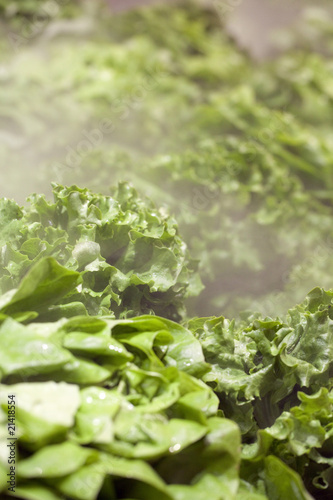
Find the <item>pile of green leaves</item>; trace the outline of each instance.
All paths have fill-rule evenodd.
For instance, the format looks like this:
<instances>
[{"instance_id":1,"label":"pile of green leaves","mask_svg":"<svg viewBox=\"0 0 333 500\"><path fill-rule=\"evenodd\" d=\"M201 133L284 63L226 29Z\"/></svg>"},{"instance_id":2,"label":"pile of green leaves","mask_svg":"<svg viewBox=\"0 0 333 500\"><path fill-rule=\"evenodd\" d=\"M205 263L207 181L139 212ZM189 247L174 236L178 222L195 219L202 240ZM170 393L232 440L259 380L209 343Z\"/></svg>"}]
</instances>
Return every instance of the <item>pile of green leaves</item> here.
<instances>
[{"instance_id":1,"label":"pile of green leaves","mask_svg":"<svg viewBox=\"0 0 333 500\"><path fill-rule=\"evenodd\" d=\"M74 165L68 161L69 150L76 151L92 130L101 128L101 121L110 120L113 125L109 133L105 134L101 143L88 145L88 149L111 149L117 146L134 153L137 160L142 155L178 150L191 142L190 124L193 118L192 109L206 98L201 86L212 88L221 87L221 78L225 88L233 86L248 69L247 58L238 52L222 33L218 24L212 25L213 15L206 15L204 22L200 19L201 9L187 6L172 10L167 6L162 6L116 17L106 13L97 20L92 32L86 31L70 34L65 31L53 37L56 30L52 22L35 38L22 43L15 51L8 40L0 59L2 66L1 74L2 90L0 101L0 136L4 144L1 153L1 163L15 165L10 171L1 171L0 179L7 196L24 197L31 192L47 192L50 181L59 180L57 165L65 165L61 172L64 177L74 168L75 184L84 184L85 173L81 173L81 163L87 156L86 151ZM20 169L22 162L37 173L33 178ZM23 176L26 188L23 192L18 189L19 176ZM173 29L164 30L166 15ZM40 169L47 164L42 177ZM109 166L112 176L114 167ZM29 94L29 100L22 98ZM72 69L64 72L64 67Z\"/></svg>"},{"instance_id":2,"label":"pile of green leaves","mask_svg":"<svg viewBox=\"0 0 333 500\"><path fill-rule=\"evenodd\" d=\"M160 5L127 13L121 16L105 15L98 20L98 29L90 39L61 37L48 40L47 33L41 34L43 50L37 40L21 47L15 57L4 56L3 89L0 112L7 131L0 131L4 144L1 153L1 164L11 164L14 168L1 170L1 184L6 187L7 195L19 198L21 186L30 191L48 192L50 180L69 185L83 185L108 195L110 185L125 179L160 205L170 208L193 255L201 260L200 271L206 287L205 295L191 309L201 315L218 314L221 309L229 316L244 308L258 308L273 315L284 311L291 303L302 299L307 291L319 283L328 289L331 285L329 278L333 264L331 257L331 208L333 147L325 132L307 123L293 92L283 101L281 90L289 88L270 66L258 67L236 48L223 31L215 13L186 1L176 8ZM304 94L303 101L313 117L312 91L321 96L317 85L302 80L298 87ZM329 110L324 101L321 107L314 106L324 123L329 123L319 109ZM310 68L305 59L299 61L294 74L300 75L299 67ZM170 30L164 30L166 16L169 20ZM273 102L277 90L282 102ZM324 60L324 56L314 53L311 57ZM20 166L23 161L27 167L23 174ZM285 78L293 79L289 68ZM31 96L22 103L22 94ZM319 79L328 88L327 79ZM156 152L163 155L151 159ZM290 109L302 119L291 115Z\"/></svg>"},{"instance_id":3,"label":"pile of green leaves","mask_svg":"<svg viewBox=\"0 0 333 500\"><path fill-rule=\"evenodd\" d=\"M42 321L48 304L58 300L80 281L80 274L60 266L49 256L35 264L18 287L0 297L0 406L0 490L4 499L45 500L153 499L157 496L165 500L204 500L208 489L213 500L279 500L283 498L311 500L298 474L277 456L267 453L256 460L250 456L245 447L241 456L240 429L236 423L226 418L218 409L219 399L201 379L211 380L217 369L213 363L213 372L205 361L200 343L190 331L174 322L153 316L143 316L119 321L109 316L79 316L46 323ZM15 396L16 403L17 455L15 493L7 490L7 413L9 396ZM324 425L325 414L322 409L321 416Z\"/></svg>"},{"instance_id":4,"label":"pile of green leaves","mask_svg":"<svg viewBox=\"0 0 333 500\"><path fill-rule=\"evenodd\" d=\"M127 180L161 204L171 208L194 255L201 260L200 269L207 291L195 310L197 314L213 314L220 310L233 315L238 309L254 307L254 303L261 303L261 310L271 314L281 313L292 301L302 300L306 292L318 283L329 288L331 284L327 270L333 266L330 256L331 248L326 242L331 240L330 210L325 205L331 204L332 188L331 166L333 155L332 145L325 136L286 111L275 110L263 103L260 88L240 83L251 67L249 61L224 37L211 14L193 7L189 10L180 7L172 11L172 30L165 33L162 28L168 7L161 6L124 15L116 27L112 19L105 19L105 25L111 31L112 45L99 41L81 43L79 55L77 45L58 47L57 58L74 70L63 76L62 65L53 65L52 91L56 96L58 86L73 96L87 116L94 116L94 131L105 118L111 121L111 131L88 155L79 155L74 167L67 161L78 148L82 137L70 148L60 149L61 155L51 161L46 170L47 177L50 167L63 184L80 183L106 193L111 171L114 179ZM115 154L115 144L136 155L133 160L122 152ZM161 151L164 155L152 160L143 156ZM138 35L144 25L150 36ZM263 73L255 68L252 72L259 77Z\"/></svg>"},{"instance_id":5,"label":"pile of green leaves","mask_svg":"<svg viewBox=\"0 0 333 500\"><path fill-rule=\"evenodd\" d=\"M274 122L279 128L268 129L268 137L273 136L275 144L271 146L266 137L246 140L231 136L220 141L205 140L194 150L178 155L160 157L141 171L140 179L132 176L139 189L146 185L146 191L155 200L165 198L167 204L175 214L182 233L190 248L191 254L200 261L200 272L207 289L196 306L195 314L211 314L222 309L227 314L235 314L237 310L244 308L257 309L272 315L282 313L293 301L301 301L309 289L320 283L326 287L330 287L333 262L331 256L332 248L331 209L321 203L311 191L305 191L302 181L291 166L292 162L313 172L309 176L309 183L315 169L310 162L310 151L308 162L287 151L288 134L283 128L292 129L294 124L286 115L276 113ZM294 150L306 148L304 140L308 136L299 132L299 140ZM329 176L330 165L324 162L323 175ZM167 198L164 191L171 193ZM315 147L321 149L318 142Z\"/></svg>"},{"instance_id":6,"label":"pile of green leaves","mask_svg":"<svg viewBox=\"0 0 333 500\"><path fill-rule=\"evenodd\" d=\"M112 196L102 196L74 186L65 188L60 185L54 185L54 202L48 202L43 195L34 195L29 198L30 205L22 209L15 202L5 199L0 200L1 227L0 288L2 292L15 288L28 270L43 257L51 256L69 269L82 271L82 284L63 298L62 304L54 305L52 314L60 317L79 313L73 303L77 304L81 313L87 311L93 315L113 312L119 318L153 313L178 320L184 312L183 303L184 297L199 293L202 286L196 270L197 263L190 259L186 245L179 235L175 220L164 211L157 209L148 199L140 199L135 190L124 182L114 189Z\"/></svg>"},{"instance_id":7,"label":"pile of green leaves","mask_svg":"<svg viewBox=\"0 0 333 500\"><path fill-rule=\"evenodd\" d=\"M247 140L231 135L221 140L203 140L196 148L181 154L161 156L137 169L137 164L128 159L126 174L117 173L159 203L164 200L164 205L174 213L179 224L181 233L188 243L192 255L199 260L199 271L207 288L193 306L192 313L202 315L213 314L223 309L225 314L232 315L245 308L259 310L268 314L280 314L294 301L301 301L309 289L320 283L330 289L333 262L331 257L332 247L331 209L320 201L321 189L315 189L315 171L319 179L318 168L314 168L310 158L319 154L322 159L322 178L329 177L330 166L327 153L320 142L314 142L308 147L310 136L299 129L290 115L278 113L271 115L275 120L263 136L253 136ZM87 176L87 183L98 189L107 184L107 171L96 167ZM294 153L289 152L288 134L285 130L298 130L294 148L307 154L308 161L302 160ZM112 155L100 153L93 160L103 165L114 164ZM275 155L270 142L271 135L275 142ZM313 189L304 190L304 179ZM119 165L127 161L124 157L119 157ZM87 171L91 164L88 160L85 164Z\"/></svg>"},{"instance_id":8,"label":"pile of green leaves","mask_svg":"<svg viewBox=\"0 0 333 500\"><path fill-rule=\"evenodd\" d=\"M0 2L6 33L20 37L14 48L11 36L1 40L0 95L1 183L7 194L22 198L27 191L46 192L53 180L54 203L43 195L31 195L25 208L5 198L0 200L0 490L2 499L21 498L25 500L319 500L333 496L333 293L316 287L302 304L291 309L285 317L275 317L304 296L315 285L332 288L332 181L330 26L321 19L315 40L317 49L313 54L306 47L259 67L228 40L215 11L185 1L176 8L161 5L119 16L104 14L91 23L70 2L59 17L80 16L73 21L41 17L40 28L22 42L22 26L35 26L40 2ZM7 395L17 395L17 490L12 494L7 490ZM237 314L242 309L250 309L233 321L207 314ZM192 255L199 261L199 270L207 290L195 299L203 287L197 272L198 263L189 257L187 242ZM155 201L156 205L138 195L130 183ZM76 187L83 184L103 194ZM185 327L170 320L186 319Z\"/></svg>"},{"instance_id":9,"label":"pile of green leaves","mask_svg":"<svg viewBox=\"0 0 333 500\"><path fill-rule=\"evenodd\" d=\"M197 378L207 371L199 342L183 327L165 319L149 316L143 316L128 320L114 320L111 316L91 317L86 315L47 323L39 322L48 304L76 286L80 275L60 266L51 258L45 258L36 264L17 289L1 297L0 360L1 386L1 438L6 440L7 426L6 406L9 392L17 398L16 423L19 435L16 497L27 499L56 499L67 498L92 500L96 498L161 498L168 500L175 498L190 498L192 479L199 494L207 484L225 489L225 499L234 494L238 474L239 446L234 446L240 436L237 426L231 422L216 417L218 399L210 388ZM172 474L185 449L189 454L194 446L204 454L205 459L188 461L177 482ZM6 450L2 448L0 488L5 496L7 491L5 459ZM228 463L215 477L216 461L222 464L226 459ZM22 320L29 322L38 316L39 323L20 324ZM185 477L187 486L168 483L183 483Z\"/></svg>"},{"instance_id":10,"label":"pile of green leaves","mask_svg":"<svg viewBox=\"0 0 333 500\"><path fill-rule=\"evenodd\" d=\"M254 481L260 481L260 465L270 453L279 458L300 474L308 491L320 498L320 490L333 491L333 347L333 291L327 292L315 287L303 303L290 310L284 319L274 319L252 314L239 323L220 317L193 319L186 325L200 341L207 361L212 364L212 371L202 377L220 398L220 407L226 416L238 424L242 432L243 442L241 475L246 477L250 474Z\"/></svg>"}]
</instances>

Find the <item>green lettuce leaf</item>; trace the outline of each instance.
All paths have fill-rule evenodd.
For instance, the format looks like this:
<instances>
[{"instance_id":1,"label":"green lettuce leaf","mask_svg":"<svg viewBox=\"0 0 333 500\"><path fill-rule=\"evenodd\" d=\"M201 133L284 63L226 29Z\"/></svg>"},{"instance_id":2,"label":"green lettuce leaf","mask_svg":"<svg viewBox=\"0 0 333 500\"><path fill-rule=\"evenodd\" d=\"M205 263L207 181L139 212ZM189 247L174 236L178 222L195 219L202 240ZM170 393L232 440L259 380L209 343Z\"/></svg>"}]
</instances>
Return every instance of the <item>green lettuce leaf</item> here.
<instances>
[{"instance_id":1,"label":"green lettuce leaf","mask_svg":"<svg viewBox=\"0 0 333 500\"><path fill-rule=\"evenodd\" d=\"M0 286L4 292L18 285L25 274L19 290L13 295L5 296L2 311L11 313L44 307L44 318L50 313L51 318L70 316L87 311L91 314L114 312L118 317L134 316L143 313L158 313L176 319L183 313L182 297L198 293L201 289L200 280L196 282L189 277L195 272L196 263L190 260L186 246L178 234L175 221L154 207L152 203L140 199L134 189L123 182L114 193L113 197L94 194L88 190L75 187L65 188L59 185L54 187L55 203L48 203L43 196L36 195L30 198L31 206L18 214L17 225L5 219L6 241L1 256ZM26 299L27 294L31 295L31 304ZM79 283L77 271L82 271Z\"/></svg>"}]
</instances>

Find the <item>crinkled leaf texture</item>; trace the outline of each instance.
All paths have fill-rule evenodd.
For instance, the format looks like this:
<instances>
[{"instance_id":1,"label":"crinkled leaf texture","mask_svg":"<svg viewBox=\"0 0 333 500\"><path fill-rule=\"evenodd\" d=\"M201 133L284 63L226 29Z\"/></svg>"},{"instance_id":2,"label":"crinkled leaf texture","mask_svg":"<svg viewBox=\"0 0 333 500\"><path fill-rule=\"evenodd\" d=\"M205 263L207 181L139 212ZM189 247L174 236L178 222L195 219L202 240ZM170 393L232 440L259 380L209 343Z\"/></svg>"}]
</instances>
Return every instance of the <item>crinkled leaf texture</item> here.
<instances>
[{"instance_id":1,"label":"crinkled leaf texture","mask_svg":"<svg viewBox=\"0 0 333 500\"><path fill-rule=\"evenodd\" d=\"M21 286L21 294L41 276L46 266L57 266L52 260L44 261L44 267L32 267L44 258L53 258L67 269L57 284L63 291L62 300L52 306L53 297L48 294L50 305L48 312L53 318L81 314L85 309L91 314L110 314L110 310L118 317L129 317L145 313L156 313L175 320L183 313L183 300L185 296L198 294L202 288L196 269L196 263L189 258L187 247L180 237L174 219L166 215L147 200L140 199L134 189L122 182L111 196L103 196L74 186L66 188L59 185L54 185L54 203L49 202L41 195L30 196L30 207L21 209L13 202L0 199L0 210L3 214L0 262L0 287L3 293L16 286L30 269L30 274ZM47 288L56 289L56 282L42 284L31 300L39 300L38 292L42 297ZM67 289L73 282L76 271L81 271L81 281L77 288ZM21 308L18 302L16 308Z\"/></svg>"},{"instance_id":2,"label":"crinkled leaf texture","mask_svg":"<svg viewBox=\"0 0 333 500\"><path fill-rule=\"evenodd\" d=\"M107 498L119 498L176 500L195 492L196 498L203 499L208 485L214 488L214 498L226 500L235 498L239 483L240 447L240 434L237 424L218 416L218 397L200 378L210 370L205 361L199 341L184 327L167 319L149 315L126 319L115 319L111 316L76 316L46 323L40 320L52 301L62 297L64 290L76 285L80 273L68 271L49 257L36 264L17 288L1 297L0 356L0 436L1 442L0 465L0 489L6 494L7 437L7 404L9 395L15 395L16 405L17 459L17 482L15 495L26 500L57 499L93 500Z\"/></svg>"},{"instance_id":3,"label":"crinkled leaf texture","mask_svg":"<svg viewBox=\"0 0 333 500\"><path fill-rule=\"evenodd\" d=\"M42 314L43 303L31 300L39 286L37 279L35 286L20 286L1 299L0 356L0 436L2 444L7 440L7 403L9 394L14 394L17 401L16 419L18 443L17 494L26 500L43 498L89 500L112 498L183 500L205 500L208 489L215 500L310 498L305 486L330 488L331 459L327 458L331 446L332 426L332 396L324 386L314 395L299 392L300 406L290 407L294 396L290 386L299 384L298 370L294 368L298 359L306 362L301 349L304 334L304 351L309 343L313 347L315 331L320 340L313 374L308 367L305 382L322 383L326 375L325 341L329 341L330 307L333 294L315 289L304 304L290 311L285 323L280 320L250 318L239 327L220 318L192 320L189 325L195 335L182 326L164 318L149 315L126 319L115 319L111 316L78 316L45 323L25 314L24 305L31 313ZM280 390L280 400L276 396L268 370L262 370L249 386L239 381L232 371L230 378L224 363L235 361L235 370L242 371L236 353L243 353L243 361L251 365L249 370L244 365L240 380L252 377L258 358L256 350L260 345L260 353L281 370L286 350L293 361L286 364L284 381L289 389ZM243 405L248 411L247 417L256 423L246 432L242 453L239 415ZM55 273L62 277L65 269L48 265L41 274L33 270L42 283L51 283ZM0 457L0 486L5 491L6 447L2 445ZM260 424L270 418L282 400L285 409L271 426ZM258 419L258 409L263 403L265 399L268 412ZM21 317L16 317L17 296L22 302ZM308 484L304 485L301 478L308 465ZM257 440L252 444L245 442L248 436L254 436L257 431ZM297 344L292 334L302 328ZM52 290L51 284L48 293L61 295L61 289ZM218 409L220 400L223 412L234 420L226 418ZM204 381L214 385L219 398ZM312 328L312 336L307 336L307 325ZM49 302L45 294L45 310ZM243 336L243 344L235 346ZM203 352L212 365L206 363ZM313 329L315 319L319 325Z\"/></svg>"},{"instance_id":4,"label":"crinkled leaf texture","mask_svg":"<svg viewBox=\"0 0 333 500\"><path fill-rule=\"evenodd\" d=\"M211 363L212 369L202 377L219 396L221 409L227 417L238 423L243 435L241 477L253 484L260 484L264 479L269 498L293 498L289 485L301 484L299 477L303 478L305 486L310 493L317 494L321 489L333 491L333 485L331 472L333 447L332 433L333 411L333 315L332 311L333 293L316 287L308 295L305 301L289 311L284 319L261 318L258 313L248 316L238 323L221 318L200 318L189 321L187 326L200 341L207 361ZM300 498L308 498L306 491L302 485ZM292 468L295 472L284 470L285 464ZM270 472L276 468L276 477ZM285 485L278 477L285 478Z\"/></svg>"}]
</instances>

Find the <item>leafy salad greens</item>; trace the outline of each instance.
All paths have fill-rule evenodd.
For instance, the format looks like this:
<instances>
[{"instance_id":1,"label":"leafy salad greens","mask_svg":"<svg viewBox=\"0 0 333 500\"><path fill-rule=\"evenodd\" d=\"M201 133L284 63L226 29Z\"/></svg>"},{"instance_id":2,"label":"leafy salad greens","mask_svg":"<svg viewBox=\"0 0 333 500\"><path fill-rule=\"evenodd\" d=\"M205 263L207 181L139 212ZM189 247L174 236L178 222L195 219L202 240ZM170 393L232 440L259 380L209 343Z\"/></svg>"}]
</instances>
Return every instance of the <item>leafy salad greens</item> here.
<instances>
[{"instance_id":1,"label":"leafy salad greens","mask_svg":"<svg viewBox=\"0 0 333 500\"><path fill-rule=\"evenodd\" d=\"M332 144L326 129L314 121L314 108L325 125L330 122L319 109L330 110L326 104L313 106L313 91L325 101L328 97L310 77L305 83L298 69L285 72L284 84L278 76L278 60L259 66L238 50L222 30L214 12L186 3L172 9L163 5L115 16L105 14L97 23L97 32L88 38L82 35L47 38L52 22L40 35L43 51L36 40L22 46L10 63L4 59L3 96L0 113L8 125L1 154L2 164L27 165L26 174L19 168L1 172L2 184L18 198L18 186L29 186L29 191L48 192L50 179L64 185L81 185L110 196L109 186L125 180L176 216L181 232L194 258L200 261L200 273L206 289L198 301L186 304L192 314L207 315L223 313L234 317L241 309L259 309L268 315L281 314L292 304L301 300L313 286L331 287L332 260L331 253ZM329 90L330 62L324 55L316 52L311 55L320 60L327 75L319 83ZM304 60L293 53L281 56L310 71L309 52L304 50ZM309 108L313 121L306 119L290 81L305 94L301 101ZM18 105L22 94L31 96L21 109ZM171 30L163 29L166 15L170 20ZM63 72L64 65L71 68L71 72ZM58 103L56 107L49 105L50 99ZM29 167L37 173L29 176ZM275 99L277 91L281 99Z\"/></svg>"},{"instance_id":2,"label":"leafy salad greens","mask_svg":"<svg viewBox=\"0 0 333 500\"><path fill-rule=\"evenodd\" d=\"M51 300L56 301L77 284L81 274L61 266L51 257L45 257L33 266L19 286L1 297L0 308L1 431L0 484L4 498L43 499L108 499L125 498L204 499L208 488L213 499L254 499L311 498L299 475L307 468L308 487L331 487L332 407L331 372L332 324L330 307L333 295L318 289L313 291L304 304L290 311L286 323L273 319L248 318L239 330L244 332L244 340L224 318L192 319L186 328L169 320L150 315L117 320L110 316L77 316L44 323L43 312ZM6 478L7 404L9 393L17 398L18 459L16 491L8 496ZM299 405L291 395L296 384L304 390L298 393ZM316 350L318 355L305 360L303 355ZM267 409L261 413L256 407L261 405ZM310 336L317 326L317 337Z\"/></svg>"},{"instance_id":3,"label":"leafy salad greens","mask_svg":"<svg viewBox=\"0 0 333 500\"><path fill-rule=\"evenodd\" d=\"M297 40L289 31L284 52L273 60L258 65L228 37L215 10L190 0L173 7L161 4L115 16L97 2L60 1L56 12L46 14L53 5L36 0L0 2L2 37L0 41L0 138L2 143L0 181L6 197L0 199L0 496L5 500L207 500L207 491L211 500L325 500L333 496L333 410L332 173L333 145L331 139L332 84L330 9L309 9L297 29ZM9 442L16 454L14 488L8 488L8 407L15 398L16 443ZM53 202L47 198L52 180ZM30 196L22 207L27 192L41 192Z\"/></svg>"},{"instance_id":4,"label":"leafy salad greens","mask_svg":"<svg viewBox=\"0 0 333 500\"><path fill-rule=\"evenodd\" d=\"M86 189L54 185L54 202L48 202L43 195L32 195L29 208L21 208L15 202L5 199L0 200L1 226L1 257L0 288L3 292L16 286L34 263L46 256L51 256L71 270L83 271L81 284L62 299L62 303L52 306L48 313L59 317L81 313L101 314L113 312L117 317L125 317L154 312L170 318L179 319L184 312L182 297L187 295L198 294L202 287L196 268L196 262L190 259L186 245L179 235L175 220L157 208L148 200L140 199L135 190L126 183L121 183L111 197L95 194Z\"/></svg>"},{"instance_id":5,"label":"leafy salad greens","mask_svg":"<svg viewBox=\"0 0 333 500\"><path fill-rule=\"evenodd\" d=\"M221 317L192 319L187 326L201 343L206 360L212 365L212 370L203 377L219 397L221 407L227 417L238 423L243 436L242 466L241 473L248 474L250 470L259 480L260 476L257 471L258 464L270 453L283 460L303 477L307 488L312 491L318 488L332 487L332 457L333 387L332 383L333 353L333 322L332 303L333 293L315 287L303 303L290 310L284 319L265 318L255 314L243 319L239 324Z\"/></svg>"}]
</instances>

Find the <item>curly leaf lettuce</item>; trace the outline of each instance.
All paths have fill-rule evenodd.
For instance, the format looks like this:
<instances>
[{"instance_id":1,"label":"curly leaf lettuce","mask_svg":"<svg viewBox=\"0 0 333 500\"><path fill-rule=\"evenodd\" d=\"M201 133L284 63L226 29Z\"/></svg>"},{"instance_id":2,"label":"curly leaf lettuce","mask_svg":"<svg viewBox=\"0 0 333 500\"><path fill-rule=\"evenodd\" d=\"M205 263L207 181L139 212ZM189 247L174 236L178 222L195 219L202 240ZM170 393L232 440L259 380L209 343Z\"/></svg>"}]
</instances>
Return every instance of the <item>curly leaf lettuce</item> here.
<instances>
[{"instance_id":1,"label":"curly leaf lettuce","mask_svg":"<svg viewBox=\"0 0 333 500\"><path fill-rule=\"evenodd\" d=\"M30 206L22 209L5 199L0 201L5 216L2 221L5 239L2 243L0 285L3 292L16 286L29 270L29 275L21 285L19 294L26 293L22 290L39 282L40 291L34 293L31 300L38 301L41 293L42 306L47 299L51 303L53 299L48 290L57 290L53 284L42 281L43 266L58 266L52 259L38 265L42 258L56 259L59 264L67 266L63 277L55 276L64 296L67 291L65 281L70 285L77 275L77 271L81 271L81 281L76 290L72 288L70 297L64 297L63 303L53 306L53 317L80 314L86 309L90 314L113 313L119 317L131 316L152 312L176 319L183 313L182 298L199 292L203 288L196 272L196 262L190 259L186 245L180 237L174 219L166 215L147 200L140 199L134 189L122 182L114 191L113 196L102 196L74 186L66 188L59 185L54 186L54 203L48 201L41 195L30 196ZM21 306L17 295L17 308ZM17 219L10 218L14 212ZM15 306L11 304L12 311Z\"/></svg>"},{"instance_id":2,"label":"curly leaf lettuce","mask_svg":"<svg viewBox=\"0 0 333 500\"><path fill-rule=\"evenodd\" d=\"M317 288L310 292L303 303L290 310L284 319L261 318L259 314L249 315L240 322L229 321L224 318L201 318L190 320L187 325L201 343L206 359L213 369L202 377L220 398L220 407L226 417L238 423L243 436L241 479L257 487L264 478L269 498L291 497L290 484L301 484L299 478L303 477L302 498L308 498L307 491L315 495L322 489L331 491L333 487L330 471L332 466L332 431L333 343L332 292ZM281 471L277 476L289 477L284 486L272 470ZM286 465L298 474L285 470Z\"/></svg>"},{"instance_id":3,"label":"curly leaf lettuce","mask_svg":"<svg viewBox=\"0 0 333 500\"><path fill-rule=\"evenodd\" d=\"M77 316L46 323L24 315L24 307L39 314L49 305L32 299L46 280L49 293L62 298L62 291L58 286L66 270L47 257L35 265L33 276L40 276L40 283L27 289L24 283L2 300L4 310L0 332L0 366L1 438L6 432L8 393L14 394L17 400L16 419L18 443L17 454L17 486L15 495L27 500L45 498L70 498L92 500L99 498L162 498L166 500L176 500L195 491L198 499L202 499L208 483L214 485L216 499L234 499L239 484L240 434L237 425L228 420L217 417L218 398L200 378L209 371L198 340L182 326L166 319L148 315L125 320L106 316ZM22 316L15 319L15 307L17 295L22 297ZM79 273L69 273L74 288ZM182 472L178 464L186 459L186 468ZM5 468L6 454L1 453L0 461ZM1 480L0 487L5 495L6 482ZM45 273L36 273L36 269L43 269ZM59 280L50 280L58 273Z\"/></svg>"}]
</instances>

